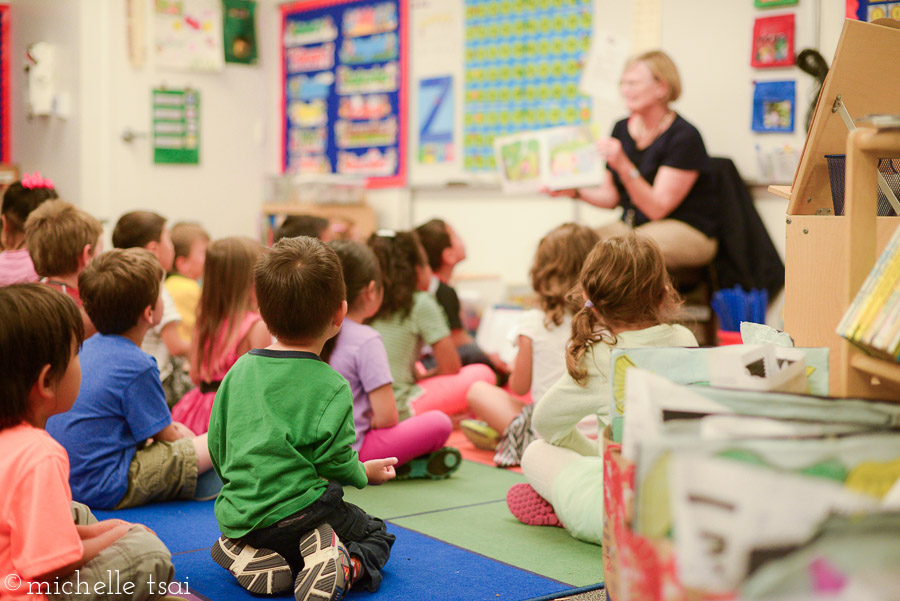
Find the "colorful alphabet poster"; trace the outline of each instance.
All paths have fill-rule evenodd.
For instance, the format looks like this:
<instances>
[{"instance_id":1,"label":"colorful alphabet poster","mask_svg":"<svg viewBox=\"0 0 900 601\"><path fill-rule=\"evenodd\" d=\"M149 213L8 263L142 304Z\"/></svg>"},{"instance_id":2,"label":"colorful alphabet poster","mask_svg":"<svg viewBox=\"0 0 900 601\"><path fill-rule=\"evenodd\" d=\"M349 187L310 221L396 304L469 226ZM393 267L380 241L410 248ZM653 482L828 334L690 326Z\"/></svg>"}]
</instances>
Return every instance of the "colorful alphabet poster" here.
<instances>
[{"instance_id":1,"label":"colorful alphabet poster","mask_svg":"<svg viewBox=\"0 0 900 601\"><path fill-rule=\"evenodd\" d=\"M197 164L199 160L199 91L190 89L171 89L160 88L152 90L152 132L155 163Z\"/></svg>"},{"instance_id":2,"label":"colorful alphabet poster","mask_svg":"<svg viewBox=\"0 0 900 601\"><path fill-rule=\"evenodd\" d=\"M406 143L406 63L407 0L305 0L282 7L283 23L282 41L284 82L283 103L283 168L285 172L312 174L334 173L368 178L369 187L401 186L405 184Z\"/></svg>"},{"instance_id":3,"label":"colorful alphabet poster","mask_svg":"<svg viewBox=\"0 0 900 601\"><path fill-rule=\"evenodd\" d=\"M786 81L756 82L754 91L752 129L756 132L767 132L790 133L794 132L794 121L796 98L795 82L791 80Z\"/></svg>"},{"instance_id":4,"label":"colorful alphabet poster","mask_svg":"<svg viewBox=\"0 0 900 601\"><path fill-rule=\"evenodd\" d=\"M419 138L418 161L423 164L448 163L454 160L456 153L454 142L454 101L453 80L451 76L423 79L419 81L418 112L418 128Z\"/></svg>"},{"instance_id":5,"label":"colorful alphabet poster","mask_svg":"<svg viewBox=\"0 0 900 601\"><path fill-rule=\"evenodd\" d=\"M756 68L793 66L795 58L794 53L795 14L787 14L776 16L756 19L754 26L751 65Z\"/></svg>"},{"instance_id":6,"label":"colorful alphabet poster","mask_svg":"<svg viewBox=\"0 0 900 601\"><path fill-rule=\"evenodd\" d=\"M884 18L890 18L896 20L900 20L900 1L894 0L847 0L846 5L846 17L863 21L870 22Z\"/></svg>"},{"instance_id":7,"label":"colorful alphabet poster","mask_svg":"<svg viewBox=\"0 0 900 601\"><path fill-rule=\"evenodd\" d=\"M464 168L471 171L486 171L495 169L493 138L525 130L589 123L591 116L591 99L580 92L579 86L585 55L590 45L593 4L592 0L466 0L465 93L464 134Z\"/></svg>"}]
</instances>

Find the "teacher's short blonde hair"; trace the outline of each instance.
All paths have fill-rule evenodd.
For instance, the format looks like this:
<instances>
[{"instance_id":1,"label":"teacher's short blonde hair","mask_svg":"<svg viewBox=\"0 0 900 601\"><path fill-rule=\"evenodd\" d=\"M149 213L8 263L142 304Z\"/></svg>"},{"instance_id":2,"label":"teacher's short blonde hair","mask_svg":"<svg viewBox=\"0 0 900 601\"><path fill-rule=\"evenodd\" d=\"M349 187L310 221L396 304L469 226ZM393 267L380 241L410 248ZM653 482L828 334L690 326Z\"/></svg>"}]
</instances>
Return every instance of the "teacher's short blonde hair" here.
<instances>
[{"instance_id":1,"label":"teacher's short blonde hair","mask_svg":"<svg viewBox=\"0 0 900 601\"><path fill-rule=\"evenodd\" d=\"M625 71L638 63L645 63L656 80L667 83L669 90L666 102L672 102L676 100L680 97L682 89L681 80L677 67L671 58L665 53L659 50L653 50L636 55L630 58L625 65Z\"/></svg>"}]
</instances>

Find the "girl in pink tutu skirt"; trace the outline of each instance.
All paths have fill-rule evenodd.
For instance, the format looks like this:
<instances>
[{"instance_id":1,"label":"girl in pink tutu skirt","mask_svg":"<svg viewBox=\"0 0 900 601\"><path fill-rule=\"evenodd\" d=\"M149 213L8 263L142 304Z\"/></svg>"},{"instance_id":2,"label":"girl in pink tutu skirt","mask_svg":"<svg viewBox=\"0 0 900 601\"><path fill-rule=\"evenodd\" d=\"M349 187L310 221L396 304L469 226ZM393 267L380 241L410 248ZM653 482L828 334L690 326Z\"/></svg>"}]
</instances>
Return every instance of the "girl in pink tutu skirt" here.
<instances>
[{"instance_id":1,"label":"girl in pink tutu skirt","mask_svg":"<svg viewBox=\"0 0 900 601\"><path fill-rule=\"evenodd\" d=\"M257 310L257 303L252 281L254 265L262 252L262 246L250 238L232 237L215 241L208 246L203 277L203 285L193 337L190 375L197 387L185 394L172 409L173 419L184 424L196 434L207 433L213 403L218 387L227 372L239 357L253 348L269 346L271 337Z\"/></svg>"}]
</instances>

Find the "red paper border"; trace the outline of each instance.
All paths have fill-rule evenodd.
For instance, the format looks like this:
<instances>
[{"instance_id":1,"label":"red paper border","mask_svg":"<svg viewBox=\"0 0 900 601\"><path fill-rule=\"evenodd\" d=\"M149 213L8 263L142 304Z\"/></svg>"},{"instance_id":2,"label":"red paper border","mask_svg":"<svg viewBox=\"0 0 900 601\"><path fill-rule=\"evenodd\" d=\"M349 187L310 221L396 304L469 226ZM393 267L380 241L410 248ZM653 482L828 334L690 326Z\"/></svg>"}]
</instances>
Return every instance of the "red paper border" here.
<instances>
[{"instance_id":1,"label":"red paper border","mask_svg":"<svg viewBox=\"0 0 900 601\"><path fill-rule=\"evenodd\" d=\"M398 170L397 174L390 176L368 178L366 186L372 188L403 187L406 183L407 149L407 124L408 76L408 0L396 0L399 8L399 28L400 44L399 59L401 75L400 89L398 93L399 101L399 115ZM286 139L286 94L284 88L286 84L286 73L284 53L284 31L286 16L315 9L331 7L358 1L359 0L301 0L280 6L282 16L280 33L281 63L281 82L282 86L281 103L281 172L285 173Z\"/></svg>"},{"instance_id":2,"label":"red paper border","mask_svg":"<svg viewBox=\"0 0 900 601\"><path fill-rule=\"evenodd\" d=\"M10 119L11 107L10 100L11 96L10 91L11 84L9 59L10 47L10 5L0 5L0 36L2 36L2 43L0 43L0 79L2 79L2 88L0 92L4 109L2 115L2 123L0 127L2 131L2 140L0 140L0 161L7 163L11 162L11 141Z\"/></svg>"},{"instance_id":3,"label":"red paper border","mask_svg":"<svg viewBox=\"0 0 900 601\"><path fill-rule=\"evenodd\" d=\"M791 13L769 17L757 18L754 23L751 56L751 66L757 68L789 67L795 65L795 15ZM764 36L778 33L786 36L788 51L786 58L778 62L764 63L757 60L758 40Z\"/></svg>"}]
</instances>

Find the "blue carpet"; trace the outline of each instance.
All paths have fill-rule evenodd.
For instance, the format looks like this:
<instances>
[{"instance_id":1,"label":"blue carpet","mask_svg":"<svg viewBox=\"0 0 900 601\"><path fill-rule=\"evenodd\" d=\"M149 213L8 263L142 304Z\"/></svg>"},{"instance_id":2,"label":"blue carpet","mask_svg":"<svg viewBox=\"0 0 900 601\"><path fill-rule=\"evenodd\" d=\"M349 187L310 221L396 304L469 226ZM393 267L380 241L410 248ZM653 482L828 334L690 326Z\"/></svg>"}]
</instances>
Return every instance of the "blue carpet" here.
<instances>
[{"instance_id":1,"label":"blue carpet","mask_svg":"<svg viewBox=\"0 0 900 601\"><path fill-rule=\"evenodd\" d=\"M519 601L570 590L570 586L477 554L389 523L387 529L397 537L390 559L385 569L383 583L377 595L355 590L347 597L352 599L369 599L455 601L459 599L493 601ZM244 591L228 573L212 561L208 550L219 534L212 508L213 502L178 501L119 511L96 511L99 520L114 517L144 524L156 532L172 551L176 574L175 580L192 593L201 595L215 601L257 598Z\"/></svg>"},{"instance_id":2,"label":"blue carpet","mask_svg":"<svg viewBox=\"0 0 900 601\"><path fill-rule=\"evenodd\" d=\"M209 549L220 535L213 509L214 500L202 502L194 501L174 501L117 511L93 510L98 520L116 518L145 525L155 532L173 554L202 549Z\"/></svg>"}]
</instances>

